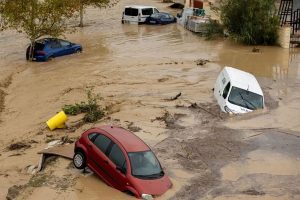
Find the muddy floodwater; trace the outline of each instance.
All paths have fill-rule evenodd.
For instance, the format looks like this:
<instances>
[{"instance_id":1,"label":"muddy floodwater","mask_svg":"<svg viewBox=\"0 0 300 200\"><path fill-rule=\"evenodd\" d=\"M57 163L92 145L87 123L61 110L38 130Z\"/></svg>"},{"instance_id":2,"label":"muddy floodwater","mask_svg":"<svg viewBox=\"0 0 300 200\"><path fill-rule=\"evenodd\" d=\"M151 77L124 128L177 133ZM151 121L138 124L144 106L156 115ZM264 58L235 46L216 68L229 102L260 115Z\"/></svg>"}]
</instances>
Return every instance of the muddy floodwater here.
<instances>
[{"instance_id":1,"label":"muddy floodwater","mask_svg":"<svg viewBox=\"0 0 300 200\"><path fill-rule=\"evenodd\" d=\"M47 63L25 62L25 51L28 41L23 35L10 31L0 32L0 147L0 199L5 199L8 193L16 199L43 200L66 199L115 200L136 199L106 185L94 174L81 172L73 167L71 161L61 158L51 158L43 171L33 175L28 173L30 166L37 164L41 157L36 153L46 147L48 142L67 136L75 141L85 129L99 125L106 124L122 126L132 131L141 138L153 149L173 184L173 188L157 199L250 200L300 200L300 52L298 48L284 49L277 47L256 46L261 50L253 54L252 47L239 45L227 39L221 39L209 41L175 24L163 26L129 25L121 25L122 10L125 5L136 4L136 1L124 0L111 9L102 10L88 7L85 17L86 27L66 36L68 40L82 44L84 53L57 58ZM253 73L261 84L265 97L266 109L241 116L228 116L221 112L212 94L213 85L219 72L226 65L236 67ZM49 131L44 123L65 105L86 100L86 92L90 89L101 95L101 106L106 109L106 116L96 123L77 126L76 122L81 119L81 115L69 118L67 125L72 128ZM169 9L167 4L149 0L140 0L139 4L155 5L159 10L175 13L179 11ZM20 142L24 145L14 150L8 146ZM203 65L196 65L199 58L210 61ZM175 100L170 99L181 92L181 96Z\"/></svg>"}]
</instances>

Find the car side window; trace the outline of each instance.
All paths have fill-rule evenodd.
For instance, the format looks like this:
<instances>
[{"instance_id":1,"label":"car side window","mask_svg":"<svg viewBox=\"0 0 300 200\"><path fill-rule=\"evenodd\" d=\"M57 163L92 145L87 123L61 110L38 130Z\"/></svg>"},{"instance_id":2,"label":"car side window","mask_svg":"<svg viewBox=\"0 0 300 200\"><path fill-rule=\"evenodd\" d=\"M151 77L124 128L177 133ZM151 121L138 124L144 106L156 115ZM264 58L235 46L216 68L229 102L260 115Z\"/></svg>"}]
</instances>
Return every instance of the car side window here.
<instances>
[{"instance_id":1,"label":"car side window","mask_svg":"<svg viewBox=\"0 0 300 200\"><path fill-rule=\"evenodd\" d=\"M94 143L105 155L106 153L106 152L111 142L111 140L107 137L101 134L97 134L99 135L95 138Z\"/></svg>"},{"instance_id":2,"label":"car side window","mask_svg":"<svg viewBox=\"0 0 300 200\"><path fill-rule=\"evenodd\" d=\"M50 48L51 47L53 49L57 48L61 48L61 43L60 45L59 41L55 41L51 42Z\"/></svg>"},{"instance_id":3,"label":"car side window","mask_svg":"<svg viewBox=\"0 0 300 200\"><path fill-rule=\"evenodd\" d=\"M224 95L222 95L224 99L226 99L228 95L230 88L231 85L229 81L228 83L224 89L223 94Z\"/></svg>"},{"instance_id":4,"label":"car side window","mask_svg":"<svg viewBox=\"0 0 300 200\"><path fill-rule=\"evenodd\" d=\"M110 152L108 156L111 161L117 166L123 169L124 170L126 170L126 159L122 151L117 144L113 144L113 145Z\"/></svg>"},{"instance_id":5,"label":"car side window","mask_svg":"<svg viewBox=\"0 0 300 200\"><path fill-rule=\"evenodd\" d=\"M94 142L96 138L99 134L95 133L90 133L88 136L89 140L93 142Z\"/></svg>"},{"instance_id":6,"label":"car side window","mask_svg":"<svg viewBox=\"0 0 300 200\"><path fill-rule=\"evenodd\" d=\"M70 46L71 43L66 41L61 40L60 43L62 47L65 47Z\"/></svg>"},{"instance_id":7,"label":"car side window","mask_svg":"<svg viewBox=\"0 0 300 200\"><path fill-rule=\"evenodd\" d=\"M153 13L159 13L159 12L155 7Z\"/></svg>"}]
</instances>

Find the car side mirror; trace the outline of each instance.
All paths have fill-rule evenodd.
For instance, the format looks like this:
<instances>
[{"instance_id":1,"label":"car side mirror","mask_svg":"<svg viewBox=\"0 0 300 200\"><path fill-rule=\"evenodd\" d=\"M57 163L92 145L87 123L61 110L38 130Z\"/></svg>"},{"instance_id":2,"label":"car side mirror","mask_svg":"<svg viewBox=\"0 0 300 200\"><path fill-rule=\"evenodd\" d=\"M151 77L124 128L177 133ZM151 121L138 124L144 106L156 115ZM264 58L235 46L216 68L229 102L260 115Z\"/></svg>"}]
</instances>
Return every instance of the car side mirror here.
<instances>
[{"instance_id":1,"label":"car side mirror","mask_svg":"<svg viewBox=\"0 0 300 200\"><path fill-rule=\"evenodd\" d=\"M116 166L116 170L120 171L121 173L126 174L126 170L125 169L118 166Z\"/></svg>"}]
</instances>

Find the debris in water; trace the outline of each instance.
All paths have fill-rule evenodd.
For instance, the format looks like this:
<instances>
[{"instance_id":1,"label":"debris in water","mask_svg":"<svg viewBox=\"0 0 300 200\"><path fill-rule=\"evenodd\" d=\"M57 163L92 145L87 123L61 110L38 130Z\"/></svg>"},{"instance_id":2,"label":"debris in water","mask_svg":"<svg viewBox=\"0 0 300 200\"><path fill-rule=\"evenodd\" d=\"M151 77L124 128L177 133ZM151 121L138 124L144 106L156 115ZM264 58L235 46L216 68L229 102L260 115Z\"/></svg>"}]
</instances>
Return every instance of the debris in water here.
<instances>
[{"instance_id":1,"label":"debris in water","mask_svg":"<svg viewBox=\"0 0 300 200\"><path fill-rule=\"evenodd\" d=\"M176 124L177 120L182 117L186 115L184 114L176 113L173 115L172 115L167 111L165 111L163 116L159 117L155 117L157 118L151 120L151 122L153 122L157 120L158 121L163 121L165 124L167 128L181 129L184 128L180 125Z\"/></svg>"},{"instance_id":2,"label":"debris in water","mask_svg":"<svg viewBox=\"0 0 300 200\"><path fill-rule=\"evenodd\" d=\"M197 65L201 65L202 66L209 62L210 62L210 60L204 59L199 59L195 61Z\"/></svg>"},{"instance_id":3,"label":"debris in water","mask_svg":"<svg viewBox=\"0 0 300 200\"><path fill-rule=\"evenodd\" d=\"M260 49L255 47L253 47L252 52L256 53L260 52Z\"/></svg>"},{"instance_id":4,"label":"debris in water","mask_svg":"<svg viewBox=\"0 0 300 200\"><path fill-rule=\"evenodd\" d=\"M157 80L159 81L157 82L164 82L170 79L168 78L161 78Z\"/></svg>"},{"instance_id":5,"label":"debris in water","mask_svg":"<svg viewBox=\"0 0 300 200\"><path fill-rule=\"evenodd\" d=\"M74 154L74 145L72 144L65 144L67 145L52 146L51 148L47 148L37 153L42 154L42 155L39 162L38 166L36 170L39 171L40 171L44 168L47 163L47 158L52 157L50 156L58 156L63 157L67 159L72 159ZM55 158L57 157L53 157Z\"/></svg>"},{"instance_id":6,"label":"debris in water","mask_svg":"<svg viewBox=\"0 0 300 200\"><path fill-rule=\"evenodd\" d=\"M265 192L261 191L257 191L256 189L248 189L250 190L242 191L243 194L252 195L258 196L259 195L265 195Z\"/></svg>"},{"instance_id":7,"label":"debris in water","mask_svg":"<svg viewBox=\"0 0 300 200\"><path fill-rule=\"evenodd\" d=\"M27 149L31 147L32 146L23 142L17 142L12 144L11 144L6 148L9 150L16 150L23 149Z\"/></svg>"},{"instance_id":8,"label":"debris in water","mask_svg":"<svg viewBox=\"0 0 300 200\"><path fill-rule=\"evenodd\" d=\"M179 98L182 94L180 91L177 95L169 99L165 99L168 100L173 101Z\"/></svg>"},{"instance_id":9,"label":"debris in water","mask_svg":"<svg viewBox=\"0 0 300 200\"><path fill-rule=\"evenodd\" d=\"M128 129L133 132L140 132L138 131L143 130L139 127L133 125L135 124L132 122L131 121L128 125Z\"/></svg>"},{"instance_id":10,"label":"debris in water","mask_svg":"<svg viewBox=\"0 0 300 200\"><path fill-rule=\"evenodd\" d=\"M17 198L17 196L21 193L24 188L24 186L20 185L21 186L15 185L14 185L8 189L8 192L6 198L8 200L12 200L16 198Z\"/></svg>"}]
</instances>

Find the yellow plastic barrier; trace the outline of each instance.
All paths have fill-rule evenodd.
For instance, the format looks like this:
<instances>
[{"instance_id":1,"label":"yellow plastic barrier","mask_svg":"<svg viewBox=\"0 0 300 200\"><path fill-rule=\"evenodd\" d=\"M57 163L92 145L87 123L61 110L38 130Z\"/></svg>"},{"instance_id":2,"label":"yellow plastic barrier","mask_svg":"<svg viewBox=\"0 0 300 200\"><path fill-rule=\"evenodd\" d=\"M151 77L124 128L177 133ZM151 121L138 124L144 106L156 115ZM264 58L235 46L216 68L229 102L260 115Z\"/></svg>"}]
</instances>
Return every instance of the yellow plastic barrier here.
<instances>
[{"instance_id":1,"label":"yellow plastic barrier","mask_svg":"<svg viewBox=\"0 0 300 200\"><path fill-rule=\"evenodd\" d=\"M60 112L47 121L46 123L51 131L57 128L64 128L65 126L65 124L64 124L67 120L67 115L63 112L65 111L62 111Z\"/></svg>"}]
</instances>

